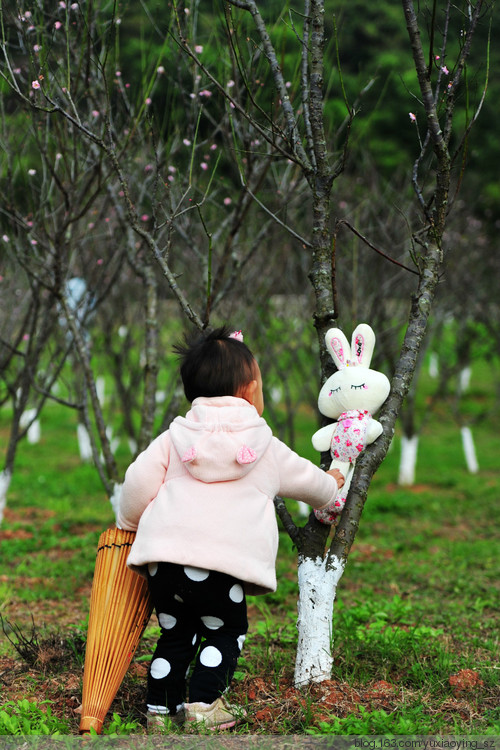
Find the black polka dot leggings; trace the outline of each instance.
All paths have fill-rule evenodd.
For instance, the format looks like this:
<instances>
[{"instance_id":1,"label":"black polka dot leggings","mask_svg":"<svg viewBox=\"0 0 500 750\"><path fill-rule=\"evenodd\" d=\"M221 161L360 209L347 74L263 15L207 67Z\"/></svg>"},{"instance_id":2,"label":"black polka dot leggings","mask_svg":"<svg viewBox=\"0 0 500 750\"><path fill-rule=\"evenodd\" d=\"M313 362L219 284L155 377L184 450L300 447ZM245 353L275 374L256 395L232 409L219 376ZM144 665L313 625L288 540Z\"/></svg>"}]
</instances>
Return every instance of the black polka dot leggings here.
<instances>
[{"instance_id":1,"label":"black polka dot leggings","mask_svg":"<svg viewBox=\"0 0 500 750\"><path fill-rule=\"evenodd\" d=\"M230 575L198 568L160 562L148 565L148 581L161 632L149 671L147 701L148 709L175 714L180 706L186 699L186 679L193 660L194 665L189 681L189 702L204 702L210 704L229 687L248 628L246 601L242 582Z\"/></svg>"}]
</instances>

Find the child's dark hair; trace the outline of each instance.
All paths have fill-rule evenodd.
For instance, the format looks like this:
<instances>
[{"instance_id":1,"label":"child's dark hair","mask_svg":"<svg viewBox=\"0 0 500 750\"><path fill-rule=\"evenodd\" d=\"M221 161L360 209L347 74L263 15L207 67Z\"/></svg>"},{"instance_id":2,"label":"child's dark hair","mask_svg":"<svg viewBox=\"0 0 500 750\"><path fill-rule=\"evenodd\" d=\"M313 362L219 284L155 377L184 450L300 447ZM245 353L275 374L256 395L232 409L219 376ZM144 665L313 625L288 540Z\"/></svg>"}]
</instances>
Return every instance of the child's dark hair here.
<instances>
[{"instance_id":1,"label":"child's dark hair","mask_svg":"<svg viewBox=\"0 0 500 750\"><path fill-rule=\"evenodd\" d=\"M186 397L190 403L198 397L234 396L244 386L254 379L254 357L246 344L230 336L231 330L226 326L204 332L193 338L187 337L183 344L174 345L174 351L179 355L181 362L180 370Z\"/></svg>"}]
</instances>

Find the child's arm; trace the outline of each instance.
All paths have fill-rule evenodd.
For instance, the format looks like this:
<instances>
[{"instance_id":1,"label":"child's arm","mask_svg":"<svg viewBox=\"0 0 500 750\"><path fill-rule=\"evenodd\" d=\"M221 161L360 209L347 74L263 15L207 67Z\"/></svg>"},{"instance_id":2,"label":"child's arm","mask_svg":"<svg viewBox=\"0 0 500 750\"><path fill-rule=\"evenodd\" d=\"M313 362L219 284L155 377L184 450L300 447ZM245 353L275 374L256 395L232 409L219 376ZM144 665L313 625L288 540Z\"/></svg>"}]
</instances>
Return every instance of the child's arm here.
<instances>
[{"instance_id":1,"label":"child's arm","mask_svg":"<svg viewBox=\"0 0 500 750\"><path fill-rule=\"evenodd\" d=\"M170 441L167 431L153 441L147 449L141 453L129 467L126 472L121 494L117 518L117 525L122 529L135 531L141 516L147 506L156 496L164 480L169 463Z\"/></svg>"},{"instance_id":2,"label":"child's arm","mask_svg":"<svg viewBox=\"0 0 500 750\"><path fill-rule=\"evenodd\" d=\"M336 498L339 487L343 484L344 478L340 471L335 469L324 471L310 461L298 455L287 446L276 438L273 437L275 457L278 467L280 488L278 494L307 503L317 509L322 509Z\"/></svg>"}]
</instances>

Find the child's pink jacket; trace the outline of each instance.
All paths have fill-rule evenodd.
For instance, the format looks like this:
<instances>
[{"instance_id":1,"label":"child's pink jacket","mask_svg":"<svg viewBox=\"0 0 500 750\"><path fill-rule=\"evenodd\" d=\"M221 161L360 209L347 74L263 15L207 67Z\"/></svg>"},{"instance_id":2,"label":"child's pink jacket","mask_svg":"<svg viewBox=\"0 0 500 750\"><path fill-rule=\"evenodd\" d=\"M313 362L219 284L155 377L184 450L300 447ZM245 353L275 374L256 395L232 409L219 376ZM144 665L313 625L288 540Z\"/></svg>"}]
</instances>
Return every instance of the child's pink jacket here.
<instances>
[{"instance_id":1,"label":"child's pink jacket","mask_svg":"<svg viewBox=\"0 0 500 750\"><path fill-rule=\"evenodd\" d=\"M275 562L278 544L278 530L273 502L275 494L300 500L320 509L335 499L337 492L336 480L309 461L299 456L273 436L270 428L254 407L244 400L236 397L196 398L186 417L176 417L168 430L155 439L127 470L120 500L117 522L122 529L138 531L128 559L128 565L142 573L144 564L165 561L224 572L244 581L247 594L259 594L276 590Z\"/></svg>"}]
</instances>

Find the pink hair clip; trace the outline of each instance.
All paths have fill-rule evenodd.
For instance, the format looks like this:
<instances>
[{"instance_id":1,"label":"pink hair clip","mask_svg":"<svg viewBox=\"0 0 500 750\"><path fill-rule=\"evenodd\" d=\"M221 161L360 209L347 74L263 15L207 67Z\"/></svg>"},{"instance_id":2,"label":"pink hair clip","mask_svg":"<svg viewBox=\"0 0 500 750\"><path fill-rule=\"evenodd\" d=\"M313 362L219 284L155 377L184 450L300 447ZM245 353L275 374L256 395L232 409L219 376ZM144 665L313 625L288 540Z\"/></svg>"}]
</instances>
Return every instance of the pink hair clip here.
<instances>
[{"instance_id":1,"label":"pink hair clip","mask_svg":"<svg viewBox=\"0 0 500 750\"><path fill-rule=\"evenodd\" d=\"M230 338L233 338L241 342L244 340L243 335L241 330L237 331L236 331L229 335Z\"/></svg>"}]
</instances>

